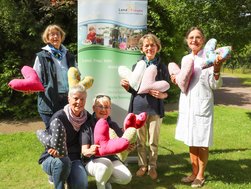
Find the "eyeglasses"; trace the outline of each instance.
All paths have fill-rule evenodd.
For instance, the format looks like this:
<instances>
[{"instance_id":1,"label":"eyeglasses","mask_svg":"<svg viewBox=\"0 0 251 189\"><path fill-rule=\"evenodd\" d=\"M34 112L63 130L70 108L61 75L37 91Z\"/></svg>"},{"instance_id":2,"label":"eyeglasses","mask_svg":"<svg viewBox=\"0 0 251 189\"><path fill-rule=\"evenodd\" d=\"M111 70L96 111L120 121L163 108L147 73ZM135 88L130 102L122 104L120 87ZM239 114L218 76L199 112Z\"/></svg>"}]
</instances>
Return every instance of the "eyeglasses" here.
<instances>
[{"instance_id":1,"label":"eyeglasses","mask_svg":"<svg viewBox=\"0 0 251 189\"><path fill-rule=\"evenodd\" d=\"M157 46L157 45L153 43L154 44L147 44L143 45L143 49L144 48L146 49L150 47L151 48L156 48Z\"/></svg>"},{"instance_id":2,"label":"eyeglasses","mask_svg":"<svg viewBox=\"0 0 251 189\"><path fill-rule=\"evenodd\" d=\"M107 95L98 95L94 98L97 99L105 97L109 99L111 102L111 98Z\"/></svg>"},{"instance_id":3,"label":"eyeglasses","mask_svg":"<svg viewBox=\"0 0 251 189\"><path fill-rule=\"evenodd\" d=\"M59 36L57 37L61 36L60 32L51 32L53 33L49 33L49 34L50 37Z\"/></svg>"},{"instance_id":4,"label":"eyeglasses","mask_svg":"<svg viewBox=\"0 0 251 189\"><path fill-rule=\"evenodd\" d=\"M96 105L98 106L94 106L102 110L107 110L112 109L110 108L112 107L108 106Z\"/></svg>"}]
</instances>

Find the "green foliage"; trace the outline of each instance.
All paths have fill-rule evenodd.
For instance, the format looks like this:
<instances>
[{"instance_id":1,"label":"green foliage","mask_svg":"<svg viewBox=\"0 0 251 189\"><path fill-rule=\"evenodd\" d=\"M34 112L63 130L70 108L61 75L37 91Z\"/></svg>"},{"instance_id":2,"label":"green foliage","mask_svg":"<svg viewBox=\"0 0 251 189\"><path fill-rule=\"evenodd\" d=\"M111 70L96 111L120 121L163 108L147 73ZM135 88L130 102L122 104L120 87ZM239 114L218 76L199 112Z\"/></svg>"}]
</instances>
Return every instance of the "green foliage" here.
<instances>
[{"instance_id":1,"label":"green foliage","mask_svg":"<svg viewBox=\"0 0 251 189\"><path fill-rule=\"evenodd\" d=\"M222 106L215 106L214 145L209 151L209 161L205 172L206 182L203 188L212 189L245 189L251 187L250 179L251 165L250 155L251 149L250 150L251 142L250 138L251 130L250 124L251 118L251 112L244 109ZM23 189L34 189L41 188L45 189L54 188L48 182L48 177L42 170L41 166L36 162L43 151L43 147L38 141L34 133L29 132L27 133L5 134L0 134L0 146L5 147L0 149L0 188L10 189L14 188ZM167 112L161 127L159 148L158 165L158 171L159 177L157 181L152 181L149 176L137 177L133 176L132 181L127 185L119 185L113 184L113 189L133 189L137 188L152 189L165 189L169 188L184 189L190 189L191 185L185 185L180 182L181 177L191 174L191 166L189 158L188 147L174 138L176 124L178 116L178 112ZM131 163L128 167L134 176L138 165ZM93 177L89 177L89 188L96 188L95 182Z\"/></svg>"},{"instance_id":2,"label":"green foliage","mask_svg":"<svg viewBox=\"0 0 251 189\"><path fill-rule=\"evenodd\" d=\"M35 53L38 52L43 45L41 38L42 32L48 24L59 24L65 31L67 35L64 44L72 53L77 54L77 0L57 1L56 5L51 4L50 0L0 0L0 38L1 42L0 47L0 85L1 89L0 94L1 99L0 106L0 116L11 115L15 118L34 116L36 103L35 102L35 95L29 96L25 96L9 89L6 84L15 77L20 75L20 70L23 65L27 65L32 66L35 58ZM175 62L179 64L181 59L188 51L184 41L185 32L192 26L200 26L204 31L208 38L217 38L219 46L232 45L233 49L232 58L227 61L224 67L233 69L242 68L244 73L250 67L251 57L250 47L251 41L250 35L251 33L251 5L250 0L227 0L217 0L148 0L148 32L154 33L160 38L162 45L161 57L166 64L170 62ZM179 89L173 85L169 91L169 97L168 102L178 100ZM20 108L19 101L25 108ZM32 111L24 111L27 108ZM13 104L16 105L13 109Z\"/></svg>"},{"instance_id":3,"label":"green foliage","mask_svg":"<svg viewBox=\"0 0 251 189\"><path fill-rule=\"evenodd\" d=\"M22 78L20 71L21 59L16 53L12 52L6 52L5 55L6 57L2 63L0 67L3 71L0 75L1 84L0 87L0 96L1 100L0 105L0 112L1 118L5 117L9 118L20 119L27 117L36 116L37 114L35 96L33 95L28 96L23 94L22 93L11 90L7 85L11 79L19 77L20 78Z\"/></svg>"},{"instance_id":4,"label":"green foliage","mask_svg":"<svg viewBox=\"0 0 251 189\"><path fill-rule=\"evenodd\" d=\"M202 28L207 38L217 38L219 46L231 45L233 49L232 59L227 62L226 66L234 68L242 67L245 65L250 65L250 54L244 54L245 58L241 57L240 59L240 54L243 50L248 44L250 47L251 39L246 37L251 35L251 13L250 0L239 0L241 1L231 0L228 1L222 0L215 1L211 0L190 0L186 1L182 0L159 0L167 9L169 11L172 22L174 24L175 30L178 36L176 36L181 45L183 40L181 36L185 37L185 33L191 26L198 26Z\"/></svg>"},{"instance_id":5,"label":"green foliage","mask_svg":"<svg viewBox=\"0 0 251 189\"><path fill-rule=\"evenodd\" d=\"M174 50L176 45L176 41L174 37L174 29L171 18L170 19L170 14L167 9L167 8L162 5L157 1L153 0L149 0L148 7L148 22L147 20L148 32L149 32L153 33L158 36L161 40L162 47L161 56L167 64L174 59Z\"/></svg>"},{"instance_id":6,"label":"green foliage","mask_svg":"<svg viewBox=\"0 0 251 189\"><path fill-rule=\"evenodd\" d=\"M39 1L41 0L24 0L20 1L10 0L1 0L0 13L0 38L1 42L0 47L0 89L1 87L0 96L1 100L0 105L0 117L10 117L15 119L19 119L37 116L36 94L31 95L27 95L11 90L7 85L10 80L18 77L22 78L20 71L24 65L33 66L36 52L40 51L40 49L44 44L42 43L41 36L42 32L48 24L53 24L55 23L61 25L67 35L64 43L69 49L71 51L75 53L77 52L76 39L77 41L77 7L76 3L70 3L73 1L65 1L56 6L52 6L49 0Z\"/></svg>"}]
</instances>

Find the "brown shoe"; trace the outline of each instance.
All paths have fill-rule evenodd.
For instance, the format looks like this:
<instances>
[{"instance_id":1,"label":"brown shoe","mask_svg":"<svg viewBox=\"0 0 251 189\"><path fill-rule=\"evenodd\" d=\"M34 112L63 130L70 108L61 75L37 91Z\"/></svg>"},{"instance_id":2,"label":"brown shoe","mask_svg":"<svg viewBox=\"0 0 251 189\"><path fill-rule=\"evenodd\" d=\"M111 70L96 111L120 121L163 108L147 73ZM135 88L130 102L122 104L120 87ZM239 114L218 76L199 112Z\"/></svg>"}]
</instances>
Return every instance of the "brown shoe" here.
<instances>
[{"instance_id":1,"label":"brown shoe","mask_svg":"<svg viewBox=\"0 0 251 189\"><path fill-rule=\"evenodd\" d=\"M195 180L196 176L190 175L192 176L183 177L181 180L182 183L191 183Z\"/></svg>"},{"instance_id":2,"label":"brown shoe","mask_svg":"<svg viewBox=\"0 0 251 189\"><path fill-rule=\"evenodd\" d=\"M136 176L141 177L144 175L145 175L145 174L147 171L147 167L141 166L136 173Z\"/></svg>"},{"instance_id":3,"label":"brown shoe","mask_svg":"<svg viewBox=\"0 0 251 189\"><path fill-rule=\"evenodd\" d=\"M151 178L152 180L156 180L158 176L157 172L155 168L151 168L148 172L148 174Z\"/></svg>"},{"instance_id":4,"label":"brown shoe","mask_svg":"<svg viewBox=\"0 0 251 189\"><path fill-rule=\"evenodd\" d=\"M200 179L202 180L198 179L196 179L192 182L191 187L194 188L199 188L203 186L205 182L205 179Z\"/></svg>"}]
</instances>

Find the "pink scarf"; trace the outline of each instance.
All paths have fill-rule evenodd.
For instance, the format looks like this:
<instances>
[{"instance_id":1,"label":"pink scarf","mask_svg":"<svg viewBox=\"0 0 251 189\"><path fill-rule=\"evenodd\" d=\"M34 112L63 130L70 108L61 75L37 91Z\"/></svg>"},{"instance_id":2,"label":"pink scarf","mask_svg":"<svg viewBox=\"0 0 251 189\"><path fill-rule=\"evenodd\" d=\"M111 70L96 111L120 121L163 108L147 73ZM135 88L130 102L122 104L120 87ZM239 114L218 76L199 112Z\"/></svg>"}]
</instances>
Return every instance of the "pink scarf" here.
<instances>
[{"instance_id":1,"label":"pink scarf","mask_svg":"<svg viewBox=\"0 0 251 189\"><path fill-rule=\"evenodd\" d=\"M70 106L69 105L68 103L64 108L64 112L65 112L67 117L69 121L72 125L75 131L79 131L81 126L87 119L87 111L85 110L82 112L81 113L79 117L75 116L71 110Z\"/></svg>"}]
</instances>

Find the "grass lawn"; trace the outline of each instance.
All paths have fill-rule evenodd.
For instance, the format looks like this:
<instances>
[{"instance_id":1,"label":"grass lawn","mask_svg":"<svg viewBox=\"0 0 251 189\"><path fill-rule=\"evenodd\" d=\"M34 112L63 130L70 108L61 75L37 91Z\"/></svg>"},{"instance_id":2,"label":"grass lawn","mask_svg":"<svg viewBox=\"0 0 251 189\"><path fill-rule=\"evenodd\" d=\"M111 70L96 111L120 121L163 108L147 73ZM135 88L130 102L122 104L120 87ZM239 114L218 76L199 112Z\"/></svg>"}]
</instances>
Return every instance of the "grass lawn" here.
<instances>
[{"instance_id":1,"label":"grass lawn","mask_svg":"<svg viewBox=\"0 0 251 189\"><path fill-rule=\"evenodd\" d=\"M236 108L221 106L215 106L214 146L210 150L209 161L206 172L206 185L202 188L209 189L243 189L251 188L251 111ZM14 134L0 134L0 188L5 189L51 189L54 187L48 184L47 177L38 164L37 161L43 149L42 145L38 141L34 133L18 133ZM191 167L189 159L188 148L182 143L174 139L175 128L177 117L177 112L168 112L163 122L161 129L161 135L159 149L158 171L159 175L159 179L155 182L151 180L149 176L145 176L141 178L133 177L132 182L125 186L117 185L113 184L113 189L181 189L192 188L188 185L184 185L180 183L180 179L191 172ZM129 168L134 176L137 168L137 164L129 164ZM95 182L90 177L89 189L95 189Z\"/></svg>"}]
</instances>

